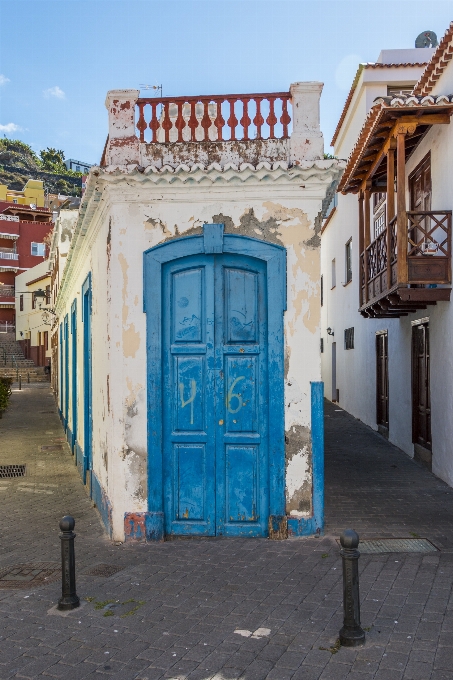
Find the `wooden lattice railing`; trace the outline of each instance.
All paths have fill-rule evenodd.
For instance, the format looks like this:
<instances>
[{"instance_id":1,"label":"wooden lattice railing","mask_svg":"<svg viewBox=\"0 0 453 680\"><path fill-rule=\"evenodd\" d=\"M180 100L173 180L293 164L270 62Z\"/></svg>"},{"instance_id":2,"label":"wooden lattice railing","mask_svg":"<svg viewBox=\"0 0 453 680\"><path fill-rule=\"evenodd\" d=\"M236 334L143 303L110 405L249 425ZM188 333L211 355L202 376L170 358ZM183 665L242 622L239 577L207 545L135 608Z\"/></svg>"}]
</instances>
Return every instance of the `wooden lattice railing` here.
<instances>
[{"instance_id":1,"label":"wooden lattice railing","mask_svg":"<svg viewBox=\"0 0 453 680\"><path fill-rule=\"evenodd\" d=\"M289 91L279 93L240 95L221 95L190 97L141 98L137 100L138 117L137 126L141 142L162 143L196 141L246 141L252 139L288 139L291 117L287 108L291 98ZM146 134L148 128L151 132L149 141Z\"/></svg>"},{"instance_id":2,"label":"wooden lattice railing","mask_svg":"<svg viewBox=\"0 0 453 680\"><path fill-rule=\"evenodd\" d=\"M360 266L361 304L385 294L396 284L403 284L429 285L451 283L451 269L452 211L407 211L407 274L404 281L398 281L398 252L397 229L398 220L397 215L389 221L385 229L360 255L359 268ZM390 264L387 260L390 245Z\"/></svg>"}]
</instances>

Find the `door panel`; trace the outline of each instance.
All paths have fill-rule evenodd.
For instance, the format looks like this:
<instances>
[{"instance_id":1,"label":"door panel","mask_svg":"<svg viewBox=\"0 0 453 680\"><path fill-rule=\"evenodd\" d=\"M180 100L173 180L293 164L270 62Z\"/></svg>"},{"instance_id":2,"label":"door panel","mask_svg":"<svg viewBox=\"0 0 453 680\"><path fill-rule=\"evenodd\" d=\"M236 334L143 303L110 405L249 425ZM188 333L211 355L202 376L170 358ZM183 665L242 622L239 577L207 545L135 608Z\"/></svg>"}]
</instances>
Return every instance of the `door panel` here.
<instances>
[{"instance_id":1,"label":"door panel","mask_svg":"<svg viewBox=\"0 0 453 680\"><path fill-rule=\"evenodd\" d=\"M215 498L214 387L214 261L205 256L194 256L165 265L163 276L163 344L164 396L163 419L164 451L163 459L166 532L176 534L215 535Z\"/></svg>"},{"instance_id":2,"label":"door panel","mask_svg":"<svg viewBox=\"0 0 453 680\"><path fill-rule=\"evenodd\" d=\"M226 512L227 524L256 522L259 471L258 467L258 446L234 446L226 445Z\"/></svg>"},{"instance_id":3,"label":"door panel","mask_svg":"<svg viewBox=\"0 0 453 680\"><path fill-rule=\"evenodd\" d=\"M268 417L266 264L250 257L223 254L192 256L168 263L163 268L163 368L164 501L166 533L212 535L216 534L266 536L269 510L269 492L267 450Z\"/></svg>"},{"instance_id":4,"label":"door panel","mask_svg":"<svg viewBox=\"0 0 453 680\"><path fill-rule=\"evenodd\" d=\"M206 445L174 445L174 469L175 475L174 488L177 499L176 519L180 521L191 520L203 522L206 516L205 480L206 476Z\"/></svg>"},{"instance_id":5,"label":"door panel","mask_svg":"<svg viewBox=\"0 0 453 680\"><path fill-rule=\"evenodd\" d=\"M218 375L216 387L217 399L216 404L218 427L216 442L217 474L217 533L232 536L263 536L267 534L267 524L269 512L268 439L267 297L266 274L266 264L248 257L236 255L216 256L216 307L216 357L221 369Z\"/></svg>"}]
</instances>

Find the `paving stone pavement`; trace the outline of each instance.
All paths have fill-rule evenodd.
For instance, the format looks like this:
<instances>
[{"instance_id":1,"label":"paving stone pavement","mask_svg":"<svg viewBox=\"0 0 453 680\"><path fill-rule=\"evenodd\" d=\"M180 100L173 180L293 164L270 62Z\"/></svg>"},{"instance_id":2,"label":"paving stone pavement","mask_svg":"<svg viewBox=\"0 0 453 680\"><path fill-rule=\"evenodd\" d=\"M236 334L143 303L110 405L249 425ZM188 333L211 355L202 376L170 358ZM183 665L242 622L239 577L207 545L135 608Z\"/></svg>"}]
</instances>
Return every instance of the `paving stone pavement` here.
<instances>
[{"instance_id":1,"label":"paving stone pavement","mask_svg":"<svg viewBox=\"0 0 453 680\"><path fill-rule=\"evenodd\" d=\"M321 538L297 539L279 542L251 539L178 540L155 545L114 545L107 540L97 514L83 488L64 437L48 384L35 384L13 393L11 407L0 422L0 464L27 463L27 477L13 480L0 480L0 569L18 563L59 562L58 520L66 513L76 516L77 591L85 605L64 617L47 614L59 597L59 581L17 590L0 589L0 678L91 678L127 680L238 680L453 680L453 607L450 596L453 573L453 517L452 490L379 436L329 403L326 408L326 535ZM335 538L347 525L357 529L362 538L423 536L431 539L441 550L426 555L408 554L362 555L359 562L363 625L367 630L367 642L360 649L334 648L342 621L341 563ZM90 576L85 572L102 562L122 569L110 577ZM62 444L63 450L40 449Z\"/></svg>"}]
</instances>

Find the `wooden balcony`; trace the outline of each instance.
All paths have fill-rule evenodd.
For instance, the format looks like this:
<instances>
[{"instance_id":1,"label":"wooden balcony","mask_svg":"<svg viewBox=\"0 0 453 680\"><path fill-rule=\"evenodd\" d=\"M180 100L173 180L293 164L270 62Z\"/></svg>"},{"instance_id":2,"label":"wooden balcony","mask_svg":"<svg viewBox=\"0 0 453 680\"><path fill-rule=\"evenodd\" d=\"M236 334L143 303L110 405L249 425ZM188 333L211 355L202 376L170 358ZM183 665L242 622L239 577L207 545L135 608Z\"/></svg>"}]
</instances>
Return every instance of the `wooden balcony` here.
<instances>
[{"instance_id":1,"label":"wooden balcony","mask_svg":"<svg viewBox=\"0 0 453 680\"><path fill-rule=\"evenodd\" d=\"M387 223L386 227L360 255L360 273L361 279L360 302L360 313L367 318L398 317L403 316L415 311L425 309L436 302L450 300L451 288L445 286L451 283L451 259L452 211L406 211L398 214ZM402 249L398 247L398 224L405 224L406 239Z\"/></svg>"}]
</instances>

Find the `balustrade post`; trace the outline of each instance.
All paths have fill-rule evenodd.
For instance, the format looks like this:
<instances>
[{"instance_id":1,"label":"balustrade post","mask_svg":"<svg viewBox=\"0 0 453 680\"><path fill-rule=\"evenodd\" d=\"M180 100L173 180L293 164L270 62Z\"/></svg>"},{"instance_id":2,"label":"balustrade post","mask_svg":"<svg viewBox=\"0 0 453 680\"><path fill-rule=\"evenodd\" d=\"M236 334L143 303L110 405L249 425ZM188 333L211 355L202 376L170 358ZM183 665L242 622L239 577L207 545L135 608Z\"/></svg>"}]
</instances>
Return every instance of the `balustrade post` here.
<instances>
[{"instance_id":1,"label":"balustrade post","mask_svg":"<svg viewBox=\"0 0 453 680\"><path fill-rule=\"evenodd\" d=\"M362 275L365 276L365 270L362 272L361 258L363 253L364 261L363 265L365 268L365 262L366 254L364 250L364 198L363 191L360 191L359 196L359 237L358 241L359 245L358 249L359 251L359 304L360 308L366 300L365 299L365 290L362 289ZM365 279L365 286L366 284L366 277Z\"/></svg>"},{"instance_id":2,"label":"balustrade post","mask_svg":"<svg viewBox=\"0 0 453 680\"><path fill-rule=\"evenodd\" d=\"M408 240L407 227L406 200L405 191L406 187L405 176L406 172L405 163L405 138L406 134L409 130L407 125L402 125L397 127L397 194L397 280L398 284L407 284L408 280Z\"/></svg>"},{"instance_id":3,"label":"balustrade post","mask_svg":"<svg viewBox=\"0 0 453 680\"><path fill-rule=\"evenodd\" d=\"M290 141L290 161L296 163L305 160L311 160L322 159L324 154L324 144L323 135L320 129L319 101L323 86L321 82L299 82L291 84L290 89L292 101L292 119L293 123Z\"/></svg>"},{"instance_id":4,"label":"balustrade post","mask_svg":"<svg viewBox=\"0 0 453 680\"><path fill-rule=\"evenodd\" d=\"M392 287L392 272L391 265L392 237L390 223L395 214L395 194L394 190L395 168L395 150L396 142L392 137L387 153L387 195L386 208L387 212L386 217L386 232L387 238L386 242L387 246L387 291Z\"/></svg>"},{"instance_id":5,"label":"balustrade post","mask_svg":"<svg viewBox=\"0 0 453 680\"><path fill-rule=\"evenodd\" d=\"M365 282L365 301L368 302L369 298L368 282L369 278L368 258L367 249L371 242L370 225L370 201L371 193L369 183L368 181L364 194L364 260Z\"/></svg>"},{"instance_id":6,"label":"balustrade post","mask_svg":"<svg viewBox=\"0 0 453 680\"><path fill-rule=\"evenodd\" d=\"M135 114L135 106L140 93L139 90L112 90L107 93L105 104L108 111L109 125L109 134L106 152L106 163L109 165L119 165L138 164L140 160L139 145L139 140L136 133Z\"/></svg>"}]
</instances>

